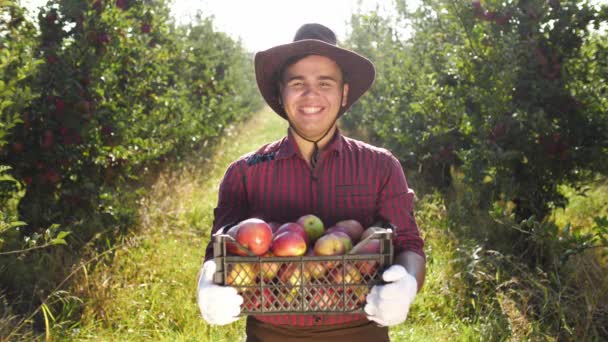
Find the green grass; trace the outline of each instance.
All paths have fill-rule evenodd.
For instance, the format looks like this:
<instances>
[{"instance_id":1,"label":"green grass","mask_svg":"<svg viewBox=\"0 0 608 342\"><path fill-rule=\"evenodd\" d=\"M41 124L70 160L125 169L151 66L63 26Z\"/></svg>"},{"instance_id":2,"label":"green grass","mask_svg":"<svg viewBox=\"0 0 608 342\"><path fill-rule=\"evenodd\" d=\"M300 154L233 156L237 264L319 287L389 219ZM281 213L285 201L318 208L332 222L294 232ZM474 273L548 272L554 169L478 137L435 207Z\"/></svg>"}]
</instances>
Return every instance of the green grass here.
<instances>
[{"instance_id":1,"label":"green grass","mask_svg":"<svg viewBox=\"0 0 608 342\"><path fill-rule=\"evenodd\" d=\"M85 299L85 309L82 320L76 329L54 329L54 335L59 339L69 339L99 341L244 341L244 319L224 327L209 326L201 319L195 299L196 282L212 222L212 213L217 200L219 183L229 163L241 155L286 134L286 123L268 108L238 127L231 128L218 146L217 153L206 158L198 156L178 170L164 172L141 204L142 224L131 237L122 244L113 257L99 264L82 278L76 294ZM474 253L479 243L457 235L446 215L447 210L439 195L423 197L416 205L416 216L426 242L428 268L425 286L412 305L407 322L390 329L392 341L448 341L520 340L542 336L541 340L555 340L542 334L542 328L513 297L496 295L494 288L499 279L510 279L509 275L485 274L483 270L495 270L490 267L469 268L478 261ZM493 293L488 297L475 297L478 287L481 293ZM583 209L575 209L567 215L574 217ZM602 197L600 193L592 193L594 201ZM579 205L586 209L589 205Z\"/></svg>"},{"instance_id":2,"label":"green grass","mask_svg":"<svg viewBox=\"0 0 608 342\"><path fill-rule=\"evenodd\" d=\"M128 242L116 254L112 262L97 267L94 273L89 275L88 293L91 298L87 304L81 327L74 331L69 338L100 341L239 341L244 339L244 319L227 327L215 327L207 325L201 318L195 300L197 279L212 224L212 213L216 203L219 183L229 163L245 153L253 150L263 144L284 136L287 127L285 122L267 109L240 126L229 129L220 143L216 154L186 167L162 174L149 195L142 204L141 212L143 219L142 225Z\"/></svg>"}]
</instances>

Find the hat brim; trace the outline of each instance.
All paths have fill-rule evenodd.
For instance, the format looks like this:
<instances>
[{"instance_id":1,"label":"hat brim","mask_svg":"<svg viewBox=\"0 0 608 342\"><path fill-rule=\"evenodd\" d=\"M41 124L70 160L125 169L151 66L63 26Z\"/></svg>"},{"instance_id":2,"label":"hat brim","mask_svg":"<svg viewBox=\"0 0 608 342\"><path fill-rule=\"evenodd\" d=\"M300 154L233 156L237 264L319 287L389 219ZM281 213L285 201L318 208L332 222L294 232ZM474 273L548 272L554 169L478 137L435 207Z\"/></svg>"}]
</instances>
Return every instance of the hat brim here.
<instances>
[{"instance_id":1,"label":"hat brim","mask_svg":"<svg viewBox=\"0 0 608 342\"><path fill-rule=\"evenodd\" d=\"M349 89L346 105L340 109L339 116L348 110L373 84L375 76L375 69L373 63L366 58L352 51L315 39L306 39L291 43L277 46L264 51L256 52L254 59L255 71L257 84L262 96L271 108L282 117L287 118L285 111L279 100L278 73L285 63L294 56L319 55L327 57L335 61L340 67L347 78Z\"/></svg>"}]
</instances>

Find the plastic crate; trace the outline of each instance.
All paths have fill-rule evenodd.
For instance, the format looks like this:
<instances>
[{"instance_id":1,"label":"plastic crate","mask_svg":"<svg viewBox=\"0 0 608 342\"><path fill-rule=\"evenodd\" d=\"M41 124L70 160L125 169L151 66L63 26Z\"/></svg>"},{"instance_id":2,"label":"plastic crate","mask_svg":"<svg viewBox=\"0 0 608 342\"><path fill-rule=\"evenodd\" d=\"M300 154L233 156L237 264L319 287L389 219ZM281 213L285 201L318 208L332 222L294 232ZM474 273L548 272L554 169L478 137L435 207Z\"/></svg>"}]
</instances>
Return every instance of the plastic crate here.
<instances>
[{"instance_id":1,"label":"plastic crate","mask_svg":"<svg viewBox=\"0 0 608 342\"><path fill-rule=\"evenodd\" d=\"M222 234L214 236L214 256L217 268L214 278L216 284L235 287L244 298L241 314L267 315L271 314L354 313L363 313L365 298L372 286L382 283L382 272L393 262L392 229L370 235L366 240L379 239L380 252L376 254L355 254L355 249L344 255L334 256L267 257L251 256L233 256L227 254L227 243L239 244L229 235Z\"/></svg>"}]
</instances>

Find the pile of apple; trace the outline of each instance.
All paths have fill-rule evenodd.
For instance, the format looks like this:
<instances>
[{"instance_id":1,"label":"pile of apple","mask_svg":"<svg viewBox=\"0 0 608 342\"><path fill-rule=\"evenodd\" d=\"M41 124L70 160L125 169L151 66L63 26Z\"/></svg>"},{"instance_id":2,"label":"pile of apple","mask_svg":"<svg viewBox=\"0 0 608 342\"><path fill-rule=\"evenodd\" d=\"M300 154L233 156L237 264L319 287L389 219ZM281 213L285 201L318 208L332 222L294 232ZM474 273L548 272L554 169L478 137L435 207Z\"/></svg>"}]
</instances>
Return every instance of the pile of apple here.
<instances>
[{"instance_id":1,"label":"pile of apple","mask_svg":"<svg viewBox=\"0 0 608 342\"><path fill-rule=\"evenodd\" d=\"M237 243L227 240L226 244L228 255L255 256L251 262L241 262L229 263L226 271L225 284L236 287L244 297L244 310L258 311L264 302L265 312L298 309L301 301L306 300L308 311L355 309L362 304L369 289L369 282L377 278L378 260L373 258L352 260L344 260L338 256L346 254L380 254L380 239L365 239L373 233L385 229L373 226L366 229L356 220L342 220L326 230L321 219L315 215L309 214L299 218L294 222L283 223L269 222L256 218L245 219L225 232ZM279 257L305 257L295 261L291 260L282 262ZM322 256L331 258L309 258L308 257ZM313 286L305 286L303 291L301 284Z\"/></svg>"}]
</instances>

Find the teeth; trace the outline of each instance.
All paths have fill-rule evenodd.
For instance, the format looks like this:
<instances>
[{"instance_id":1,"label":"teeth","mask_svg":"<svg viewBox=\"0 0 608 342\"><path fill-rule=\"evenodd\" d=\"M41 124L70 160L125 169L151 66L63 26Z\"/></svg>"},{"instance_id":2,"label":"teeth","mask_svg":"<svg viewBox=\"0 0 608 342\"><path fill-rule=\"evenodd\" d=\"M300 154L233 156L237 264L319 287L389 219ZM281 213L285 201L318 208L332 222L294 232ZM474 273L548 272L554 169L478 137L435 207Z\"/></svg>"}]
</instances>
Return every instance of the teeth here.
<instances>
[{"instance_id":1,"label":"teeth","mask_svg":"<svg viewBox=\"0 0 608 342\"><path fill-rule=\"evenodd\" d=\"M308 114L313 114L319 112L321 109L321 107L304 107L303 106L302 111Z\"/></svg>"}]
</instances>

